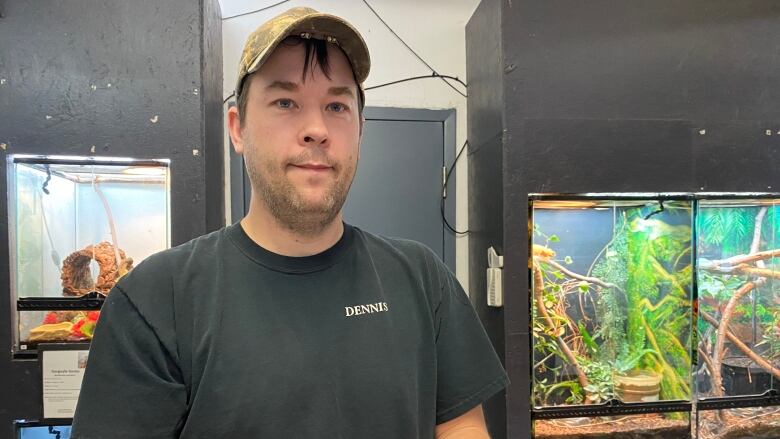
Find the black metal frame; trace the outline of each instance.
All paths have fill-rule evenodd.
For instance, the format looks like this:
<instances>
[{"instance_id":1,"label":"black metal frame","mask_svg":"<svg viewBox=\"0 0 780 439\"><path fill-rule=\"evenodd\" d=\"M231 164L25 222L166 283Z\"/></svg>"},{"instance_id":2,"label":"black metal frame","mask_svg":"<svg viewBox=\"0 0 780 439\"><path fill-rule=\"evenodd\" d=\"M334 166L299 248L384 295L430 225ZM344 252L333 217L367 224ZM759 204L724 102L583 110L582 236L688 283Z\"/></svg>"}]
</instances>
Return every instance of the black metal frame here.
<instances>
[{"instance_id":1,"label":"black metal frame","mask_svg":"<svg viewBox=\"0 0 780 439\"><path fill-rule=\"evenodd\" d=\"M17 311L63 310L100 310L106 298L105 294L96 291L77 297L29 297L17 299Z\"/></svg>"},{"instance_id":2,"label":"black metal frame","mask_svg":"<svg viewBox=\"0 0 780 439\"><path fill-rule=\"evenodd\" d=\"M623 415L630 415L654 413L683 412L692 412L692 403L685 401L668 401L633 403L625 403L617 399L613 399L601 404L577 406L561 406L534 408L531 414L532 420L554 419L578 417L593 417Z\"/></svg>"},{"instance_id":3,"label":"black metal frame","mask_svg":"<svg viewBox=\"0 0 780 439\"><path fill-rule=\"evenodd\" d=\"M35 297L21 298L17 299L16 307L17 311L53 311L72 310L99 311L102 307L106 298L106 294L94 291L78 297ZM33 359L39 357L39 349L37 348L22 350L14 348L12 356L15 359ZM90 342L74 342L67 345L76 347L84 345L89 346Z\"/></svg>"},{"instance_id":4,"label":"black metal frame","mask_svg":"<svg viewBox=\"0 0 780 439\"><path fill-rule=\"evenodd\" d=\"M697 401L697 410L701 411L753 407L761 407L780 406L780 390L772 388L761 395L735 396L718 397L702 398Z\"/></svg>"},{"instance_id":5,"label":"black metal frame","mask_svg":"<svg viewBox=\"0 0 780 439\"><path fill-rule=\"evenodd\" d=\"M114 160L109 157L99 156L72 156L74 157L62 156L30 155L18 154L9 156L11 163L46 164L87 165L93 165L97 164L104 165L124 166L155 167L170 167L170 160L166 159L124 159Z\"/></svg>"}]
</instances>

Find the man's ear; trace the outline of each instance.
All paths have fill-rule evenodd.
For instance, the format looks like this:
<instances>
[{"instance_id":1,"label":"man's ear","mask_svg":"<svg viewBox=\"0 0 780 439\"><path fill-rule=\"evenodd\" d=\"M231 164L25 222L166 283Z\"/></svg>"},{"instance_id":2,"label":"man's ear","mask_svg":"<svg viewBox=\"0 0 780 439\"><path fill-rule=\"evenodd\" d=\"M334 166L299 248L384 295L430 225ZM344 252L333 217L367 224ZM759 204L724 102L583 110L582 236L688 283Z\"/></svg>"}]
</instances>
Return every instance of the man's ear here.
<instances>
[{"instance_id":1,"label":"man's ear","mask_svg":"<svg viewBox=\"0 0 780 439\"><path fill-rule=\"evenodd\" d=\"M228 126L229 134L235 150L236 154L242 154L244 149L241 126L240 115L237 106L233 106L228 109Z\"/></svg>"},{"instance_id":2,"label":"man's ear","mask_svg":"<svg viewBox=\"0 0 780 439\"><path fill-rule=\"evenodd\" d=\"M362 137L364 125L366 120L365 119L364 115L361 113L360 117L359 130L359 140L362 141Z\"/></svg>"}]
</instances>

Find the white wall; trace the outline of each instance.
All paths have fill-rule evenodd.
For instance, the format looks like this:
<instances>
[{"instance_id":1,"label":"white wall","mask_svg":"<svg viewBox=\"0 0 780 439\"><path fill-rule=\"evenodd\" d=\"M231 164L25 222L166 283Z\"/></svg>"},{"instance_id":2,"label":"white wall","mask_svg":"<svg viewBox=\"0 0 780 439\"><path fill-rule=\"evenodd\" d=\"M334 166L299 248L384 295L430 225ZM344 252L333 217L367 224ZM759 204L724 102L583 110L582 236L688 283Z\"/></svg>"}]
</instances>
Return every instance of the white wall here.
<instances>
[{"instance_id":1,"label":"white wall","mask_svg":"<svg viewBox=\"0 0 780 439\"><path fill-rule=\"evenodd\" d=\"M343 17L359 30L368 44L372 59L371 72L366 82L366 87L414 76L431 74L430 70L396 39L361 0L292 0L285 3L254 14L223 20L224 96L228 96L234 88L240 54L247 36L264 21L294 6L307 6ZM400 37L440 74L456 76L467 82L465 52L465 26L480 0L369 0L369 4ZM367 91L367 106L377 106L436 109L456 109L456 148L460 148L466 140L466 99L454 91L439 79L424 79ZM467 156L464 152L457 165L456 174L457 208L455 226L457 230L464 230L468 227L467 206ZM223 18L276 4L280 0L221 0ZM456 274L464 288L468 288L468 236L463 236L456 239Z\"/></svg>"}]
</instances>

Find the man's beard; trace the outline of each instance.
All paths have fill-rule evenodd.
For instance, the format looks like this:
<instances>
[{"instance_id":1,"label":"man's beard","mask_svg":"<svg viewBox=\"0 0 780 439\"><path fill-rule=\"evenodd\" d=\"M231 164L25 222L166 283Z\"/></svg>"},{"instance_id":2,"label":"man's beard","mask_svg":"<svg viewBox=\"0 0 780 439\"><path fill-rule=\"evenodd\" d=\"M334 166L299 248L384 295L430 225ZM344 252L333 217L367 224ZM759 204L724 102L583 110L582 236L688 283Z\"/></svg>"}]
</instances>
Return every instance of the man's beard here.
<instances>
[{"instance_id":1,"label":"man's beard","mask_svg":"<svg viewBox=\"0 0 780 439\"><path fill-rule=\"evenodd\" d=\"M315 236L320 233L336 219L347 197L355 172L355 164L348 164L344 167L338 163L333 163L325 153L315 147L293 158L289 163L302 163L314 161L332 166L337 178L321 200L310 202L303 197L286 177L286 167L285 163L263 161L257 157L258 153L250 144L245 151L246 166L253 188L253 195L258 196L279 224L298 235L307 236Z\"/></svg>"}]
</instances>

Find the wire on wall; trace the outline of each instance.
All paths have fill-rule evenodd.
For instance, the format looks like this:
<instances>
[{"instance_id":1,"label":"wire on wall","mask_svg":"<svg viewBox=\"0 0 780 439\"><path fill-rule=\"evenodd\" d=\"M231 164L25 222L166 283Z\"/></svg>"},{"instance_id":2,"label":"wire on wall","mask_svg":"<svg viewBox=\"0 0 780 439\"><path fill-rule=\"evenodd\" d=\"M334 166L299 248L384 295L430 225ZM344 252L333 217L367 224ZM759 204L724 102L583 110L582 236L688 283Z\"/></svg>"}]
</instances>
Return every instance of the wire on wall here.
<instances>
[{"instance_id":1,"label":"wire on wall","mask_svg":"<svg viewBox=\"0 0 780 439\"><path fill-rule=\"evenodd\" d=\"M467 97L467 95L456 88L453 84L448 81L446 76L438 74L438 72L428 63L402 39L374 9L368 2L367 0L362 0L363 2L382 23L409 51L429 69L433 72L433 76L441 78L448 86L463 97ZM463 82L459 81L459 82L465 86Z\"/></svg>"},{"instance_id":2,"label":"wire on wall","mask_svg":"<svg viewBox=\"0 0 780 439\"><path fill-rule=\"evenodd\" d=\"M462 154L466 149L469 144L468 139L463 145L460 150L457 154L452 164L446 174L443 183L440 206L441 213L442 219L446 227L452 232L458 235L464 235L470 233L468 229L464 231L457 231L448 221L445 214L445 205L447 184L453 171L455 168L458 161Z\"/></svg>"},{"instance_id":3,"label":"wire on wall","mask_svg":"<svg viewBox=\"0 0 780 439\"><path fill-rule=\"evenodd\" d=\"M431 73L433 74L427 75L422 75L393 81L365 88L366 92L367 91L383 87L414 80L434 78L445 78L450 79L456 81L466 87L467 85L461 80L458 77L446 75L441 75L435 72Z\"/></svg>"},{"instance_id":4,"label":"wire on wall","mask_svg":"<svg viewBox=\"0 0 780 439\"><path fill-rule=\"evenodd\" d=\"M263 8L251 11L230 16L221 18L223 21L239 17L253 14L264 11L283 4L288 2L291 0L283 0L281 1L276 3L272 5L264 7Z\"/></svg>"},{"instance_id":5,"label":"wire on wall","mask_svg":"<svg viewBox=\"0 0 780 439\"><path fill-rule=\"evenodd\" d=\"M439 78L460 95L467 98L467 94L460 91L451 83L447 80L452 80L460 84L466 88L468 87L466 83L455 76L445 75L440 74L401 38L366 0L362 1L388 30L421 62L432 72L430 75L424 75L406 78L365 88L366 92L367 91L414 80L434 78ZM222 18L223 21L264 11L289 2L292 0L283 0L271 5L255 10ZM223 106L230 98L236 96L234 91L223 100Z\"/></svg>"}]
</instances>

